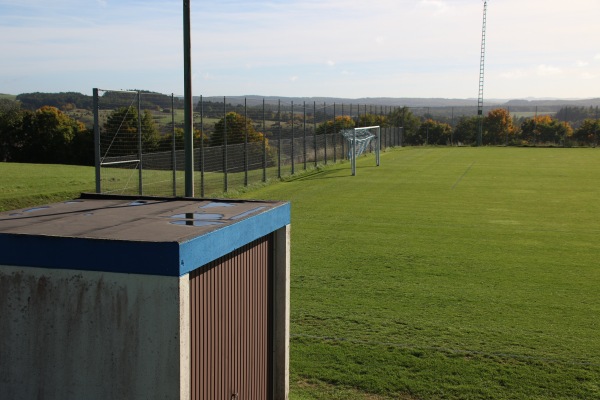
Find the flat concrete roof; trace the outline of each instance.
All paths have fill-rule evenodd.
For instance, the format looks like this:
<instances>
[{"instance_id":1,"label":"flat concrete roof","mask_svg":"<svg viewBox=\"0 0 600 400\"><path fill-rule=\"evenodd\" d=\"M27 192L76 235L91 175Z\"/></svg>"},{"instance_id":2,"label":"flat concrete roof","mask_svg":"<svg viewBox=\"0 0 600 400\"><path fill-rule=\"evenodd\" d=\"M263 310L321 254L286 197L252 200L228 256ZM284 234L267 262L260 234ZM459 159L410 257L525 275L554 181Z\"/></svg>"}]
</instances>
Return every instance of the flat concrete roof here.
<instances>
[{"instance_id":1,"label":"flat concrete roof","mask_svg":"<svg viewBox=\"0 0 600 400\"><path fill-rule=\"evenodd\" d=\"M78 199L31 208L0 213L0 264L38 267L95 270L109 270L115 272L144 273L163 275L182 275L276 230L290 223L290 205L284 202L121 196L113 196L84 194Z\"/></svg>"}]
</instances>

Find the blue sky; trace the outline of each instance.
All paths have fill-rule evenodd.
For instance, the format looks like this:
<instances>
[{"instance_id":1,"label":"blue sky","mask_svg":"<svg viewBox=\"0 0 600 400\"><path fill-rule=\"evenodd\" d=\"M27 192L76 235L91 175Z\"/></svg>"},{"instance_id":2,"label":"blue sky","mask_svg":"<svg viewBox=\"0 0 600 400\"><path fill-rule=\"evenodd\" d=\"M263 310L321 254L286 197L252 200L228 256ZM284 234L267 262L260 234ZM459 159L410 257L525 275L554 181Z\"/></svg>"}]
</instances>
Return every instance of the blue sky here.
<instances>
[{"instance_id":1,"label":"blue sky","mask_svg":"<svg viewBox=\"0 0 600 400\"><path fill-rule=\"evenodd\" d=\"M245 0L191 1L192 13L192 44L193 94L209 96L238 95L359 97L418 97L477 98L483 0ZM0 0L0 93L49 92L74 91L91 94L92 88L111 89L142 89L165 93L183 94L182 1L118 0ZM488 0L485 99L534 97L583 98L600 97L600 0Z\"/></svg>"}]
</instances>

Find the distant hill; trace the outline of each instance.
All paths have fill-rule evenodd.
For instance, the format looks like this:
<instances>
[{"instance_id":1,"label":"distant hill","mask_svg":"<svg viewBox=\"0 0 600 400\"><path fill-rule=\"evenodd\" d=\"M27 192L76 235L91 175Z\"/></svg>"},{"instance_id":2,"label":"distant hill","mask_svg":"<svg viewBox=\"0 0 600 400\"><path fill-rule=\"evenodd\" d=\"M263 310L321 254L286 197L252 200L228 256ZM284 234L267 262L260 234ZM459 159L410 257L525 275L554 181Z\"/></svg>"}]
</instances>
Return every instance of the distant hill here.
<instances>
[{"instance_id":1,"label":"distant hill","mask_svg":"<svg viewBox=\"0 0 600 400\"><path fill-rule=\"evenodd\" d=\"M245 98L248 105L254 105L261 104L263 100L268 104L276 104L280 101L284 103L290 103L301 104L305 101L308 105L314 102L318 104L328 103L346 104L375 105L401 107L476 107L478 102L476 98L460 99L438 98L403 98L381 97L348 98L330 97L295 97L273 96L247 95L245 96L226 96L227 102L234 105L243 104ZM528 99L484 99L484 107L499 106L534 106L564 106L579 107L600 106L600 98L592 99L539 99L532 98ZM205 100L216 101L222 102L222 97L204 97ZM194 97L194 103L199 102L199 97Z\"/></svg>"},{"instance_id":2,"label":"distant hill","mask_svg":"<svg viewBox=\"0 0 600 400\"><path fill-rule=\"evenodd\" d=\"M600 106L600 98L595 98L593 99L521 99L523 100L517 99L507 101L504 105L509 106L516 106L520 107L525 106L562 106L579 107Z\"/></svg>"},{"instance_id":3,"label":"distant hill","mask_svg":"<svg viewBox=\"0 0 600 400\"><path fill-rule=\"evenodd\" d=\"M371 105L401 107L401 106L414 107L452 107L477 106L477 99L455 99L433 98L402 98L380 97L351 98L329 97L296 97L274 96L246 95L248 96L227 96L227 102L235 105L244 103L245 98L248 105L253 105L262 104L263 98L266 104L276 104L280 101L283 103L290 103L301 104L305 102L308 104L316 103L321 104L325 103L329 105L334 103L339 104ZM206 100L222 99L222 97L214 98L205 97ZM199 98L195 98L194 102L199 101Z\"/></svg>"},{"instance_id":4,"label":"distant hill","mask_svg":"<svg viewBox=\"0 0 600 400\"><path fill-rule=\"evenodd\" d=\"M263 101L267 104L274 105L281 101L284 105L292 102L299 105L303 103L310 104L314 103L318 104L371 105L390 107L435 108L468 107L477 107L477 99L473 98L463 99L435 98L413 98L371 97L356 98L326 97L296 97L247 95L245 96L226 96L227 103L235 106L244 104L244 100L250 106L260 105ZM0 98L6 98L20 101L26 109L36 109L44 105L48 105L63 109L72 108L92 110L92 96L72 92L60 93L41 93L37 92L14 95L0 94ZM543 107L557 110L561 107L595 107L600 106L600 98L590 99L544 99L528 98L526 99L484 99L484 107L490 107L494 106L535 110L535 107ZM144 107L155 105L164 108L170 108L170 96L149 92L144 92ZM103 98L105 103L112 103L122 97L118 92L106 92ZM204 101L222 103L224 96L203 96ZM194 105L200 100L200 96L194 96ZM177 107L182 105L177 103ZM175 101L179 102L180 98Z\"/></svg>"}]
</instances>

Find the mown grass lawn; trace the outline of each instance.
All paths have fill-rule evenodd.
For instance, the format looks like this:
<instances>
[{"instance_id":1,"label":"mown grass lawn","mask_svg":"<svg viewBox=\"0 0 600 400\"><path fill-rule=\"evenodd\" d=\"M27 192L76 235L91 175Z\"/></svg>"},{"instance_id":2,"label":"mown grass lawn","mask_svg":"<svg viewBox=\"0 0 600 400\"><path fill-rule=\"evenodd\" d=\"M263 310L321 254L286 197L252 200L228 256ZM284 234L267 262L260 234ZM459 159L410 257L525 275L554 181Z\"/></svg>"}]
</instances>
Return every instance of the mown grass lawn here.
<instances>
[{"instance_id":1,"label":"mown grass lawn","mask_svg":"<svg viewBox=\"0 0 600 400\"><path fill-rule=\"evenodd\" d=\"M600 152L591 149L486 148L407 148L383 153L381 167L373 167L373 158L361 158L356 177L351 177L347 163L247 193L246 197L292 201L292 333L291 352L292 398L372 398L366 397L432 399L517 399L600 398L600 344L598 340L600 301L597 288L600 281L598 237L600 232Z\"/></svg>"},{"instance_id":2,"label":"mown grass lawn","mask_svg":"<svg viewBox=\"0 0 600 400\"><path fill-rule=\"evenodd\" d=\"M93 192L95 188L94 168L68 165L51 165L16 163L0 163L0 211L16 209L78 197L81 192Z\"/></svg>"},{"instance_id":3,"label":"mown grass lawn","mask_svg":"<svg viewBox=\"0 0 600 400\"><path fill-rule=\"evenodd\" d=\"M380 167L375 167L372 155L360 158L356 176L351 177L349 162L309 171L285 181L237 193L246 198L288 200L292 202L291 349L291 399L600 399L600 297L597 292L600 279L598 240L600 233L600 154L597 149L483 148L423 148L398 148L382 154ZM29 205L45 203L93 189L93 168L0 164L0 205L5 211L17 203Z\"/></svg>"}]
</instances>

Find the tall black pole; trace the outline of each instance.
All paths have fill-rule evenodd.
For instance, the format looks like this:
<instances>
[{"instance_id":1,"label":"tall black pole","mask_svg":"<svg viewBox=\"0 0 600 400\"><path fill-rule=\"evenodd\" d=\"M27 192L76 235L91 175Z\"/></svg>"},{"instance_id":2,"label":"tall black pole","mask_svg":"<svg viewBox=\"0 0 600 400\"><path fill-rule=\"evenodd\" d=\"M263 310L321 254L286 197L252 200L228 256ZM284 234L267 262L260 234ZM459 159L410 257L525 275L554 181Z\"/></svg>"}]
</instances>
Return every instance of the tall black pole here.
<instances>
[{"instance_id":1,"label":"tall black pole","mask_svg":"<svg viewBox=\"0 0 600 400\"><path fill-rule=\"evenodd\" d=\"M193 175L194 171L193 148L193 108L192 85L191 58L190 12L190 0L183 0L184 32L184 126L185 170L185 197L194 197L194 179Z\"/></svg>"}]
</instances>

